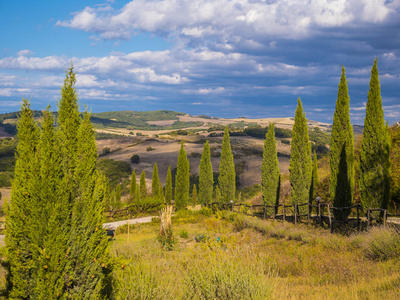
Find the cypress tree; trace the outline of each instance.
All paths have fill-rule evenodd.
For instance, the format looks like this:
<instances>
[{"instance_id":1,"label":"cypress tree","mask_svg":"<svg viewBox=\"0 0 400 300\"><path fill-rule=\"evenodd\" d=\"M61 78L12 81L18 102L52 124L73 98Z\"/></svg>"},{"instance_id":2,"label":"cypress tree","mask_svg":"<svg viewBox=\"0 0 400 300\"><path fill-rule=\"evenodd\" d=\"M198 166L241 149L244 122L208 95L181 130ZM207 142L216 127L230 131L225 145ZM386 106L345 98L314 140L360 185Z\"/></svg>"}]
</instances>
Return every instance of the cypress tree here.
<instances>
[{"instance_id":1,"label":"cypress tree","mask_svg":"<svg viewBox=\"0 0 400 300\"><path fill-rule=\"evenodd\" d=\"M85 113L77 134L77 163L75 173L76 177L78 196L73 203L72 214L70 238L70 258L68 262L68 267L67 284L69 297L75 299L86 299L101 298L105 296L106 274L107 272L104 267L108 263L107 238L102 229L102 224L104 220L104 188L103 184L104 178L100 177L96 171L97 149L95 141L95 136L92 125L90 121L90 114ZM117 185L117 194L118 190L119 185Z\"/></svg>"},{"instance_id":2,"label":"cypress tree","mask_svg":"<svg viewBox=\"0 0 400 300\"><path fill-rule=\"evenodd\" d=\"M214 195L214 201L219 203L221 198L221 195L220 190L218 186L218 185L215 186Z\"/></svg>"},{"instance_id":3,"label":"cypress tree","mask_svg":"<svg viewBox=\"0 0 400 300\"><path fill-rule=\"evenodd\" d=\"M364 208L381 208L386 209L388 205L390 192L390 163L389 159L390 147L390 143L387 124L385 125L380 88L379 77L377 66L377 59L375 59L371 72L371 77L369 86L368 99L366 107L366 116L364 122L363 136L360 154L360 184L361 202Z\"/></svg>"},{"instance_id":4,"label":"cypress tree","mask_svg":"<svg viewBox=\"0 0 400 300\"><path fill-rule=\"evenodd\" d=\"M69 204L56 201L63 198L60 194L59 180L62 173L62 169L60 151L60 145L57 140L57 136L53 126L54 121L48 107L43 113L43 121L41 125L38 156L40 172L36 178L35 186L37 187L36 194L38 199L35 210L32 216L36 219L36 226L30 229L35 233L35 245L38 249L38 268L36 276L36 294L30 296L40 299L56 299L58 295L62 295L65 283L64 279L66 263L65 256L69 237L64 229L64 220L68 218L69 212Z\"/></svg>"},{"instance_id":5,"label":"cypress tree","mask_svg":"<svg viewBox=\"0 0 400 300\"><path fill-rule=\"evenodd\" d=\"M135 204L141 204L140 189L140 187L137 183L136 185L136 191L135 200Z\"/></svg>"},{"instance_id":6,"label":"cypress tree","mask_svg":"<svg viewBox=\"0 0 400 300\"><path fill-rule=\"evenodd\" d=\"M155 163L153 168L152 181L152 195L155 196L159 196L159 188L160 184L158 170L157 163Z\"/></svg>"},{"instance_id":7,"label":"cypress tree","mask_svg":"<svg viewBox=\"0 0 400 300\"><path fill-rule=\"evenodd\" d=\"M280 175L279 164L276 147L275 138L275 132L274 123L270 123L269 126L264 143L263 151L262 170L262 177L261 181L262 187L263 202L265 205L272 206L279 202L279 197L277 200L279 185ZM269 209L270 213L272 213L272 209Z\"/></svg>"},{"instance_id":8,"label":"cypress tree","mask_svg":"<svg viewBox=\"0 0 400 300\"><path fill-rule=\"evenodd\" d=\"M291 152L289 171L289 176L291 187L291 199L293 204L300 204L307 203L309 199L309 192L312 172L311 149L308 132L307 124L307 120L305 116L300 98L298 98L298 104L296 110L294 124L292 133ZM301 214L305 214L306 208L302 207L300 211Z\"/></svg>"},{"instance_id":9,"label":"cypress tree","mask_svg":"<svg viewBox=\"0 0 400 300\"><path fill-rule=\"evenodd\" d=\"M140 195L141 201L144 201L147 196L147 189L145 177L145 171L143 170L140 177Z\"/></svg>"},{"instance_id":10,"label":"cypress tree","mask_svg":"<svg viewBox=\"0 0 400 300\"><path fill-rule=\"evenodd\" d=\"M164 193L164 191L162 183L160 182L158 195L159 197L160 202L163 203L165 202Z\"/></svg>"},{"instance_id":11,"label":"cypress tree","mask_svg":"<svg viewBox=\"0 0 400 300\"><path fill-rule=\"evenodd\" d=\"M220 161L219 170L219 175L218 182L221 194L221 203L228 203L235 198L235 193L236 189L235 178L236 177L233 156L231 149L228 127L226 125L222 144L221 157Z\"/></svg>"},{"instance_id":12,"label":"cypress tree","mask_svg":"<svg viewBox=\"0 0 400 300\"><path fill-rule=\"evenodd\" d=\"M9 269L8 283L9 297L17 299L27 299L30 295L34 294L35 285L31 276L36 271L34 265L38 261L31 261L36 247L32 244L31 231L31 227L32 210L35 205L33 183L36 179L37 174L37 162L36 155L39 135L28 100L24 99L21 108L21 114L17 124L18 132L17 138L19 142L16 151L16 160L14 178L12 182L12 188L11 195L6 222L7 229L5 238L8 255Z\"/></svg>"},{"instance_id":13,"label":"cypress tree","mask_svg":"<svg viewBox=\"0 0 400 300\"><path fill-rule=\"evenodd\" d=\"M175 182L175 205L177 210L185 209L188 204L189 194L189 163L186 152L183 145L183 141L182 140L180 151L178 157L177 170Z\"/></svg>"},{"instance_id":14,"label":"cypress tree","mask_svg":"<svg viewBox=\"0 0 400 300\"><path fill-rule=\"evenodd\" d=\"M201 204L203 205L212 201L213 187L214 183L210 149L208 141L205 142L202 155L200 162L199 171L199 199Z\"/></svg>"},{"instance_id":15,"label":"cypress tree","mask_svg":"<svg viewBox=\"0 0 400 300\"><path fill-rule=\"evenodd\" d=\"M111 208L111 198L109 184L109 179L105 177L104 178L104 184L103 182L104 190L104 207L106 211L109 211Z\"/></svg>"},{"instance_id":16,"label":"cypress tree","mask_svg":"<svg viewBox=\"0 0 400 300\"><path fill-rule=\"evenodd\" d=\"M115 189L111 192L110 201L112 209L113 210L117 209L116 198L116 193Z\"/></svg>"},{"instance_id":17,"label":"cypress tree","mask_svg":"<svg viewBox=\"0 0 400 300\"><path fill-rule=\"evenodd\" d=\"M130 185L130 190L129 205L131 205L135 203L136 187L137 183L136 182L136 174L134 169L132 172L132 173Z\"/></svg>"},{"instance_id":18,"label":"cypress tree","mask_svg":"<svg viewBox=\"0 0 400 300\"><path fill-rule=\"evenodd\" d=\"M122 207L121 196L121 189L120 184L117 184L116 186L115 193L116 201L115 199L116 208L119 209Z\"/></svg>"},{"instance_id":19,"label":"cypress tree","mask_svg":"<svg viewBox=\"0 0 400 300\"><path fill-rule=\"evenodd\" d=\"M353 129L350 121L349 104L350 101L348 93L347 82L345 75L345 69L342 65L342 72L338 90L335 113L334 112L330 149L330 195L333 202L333 206L338 207L347 207L352 205L354 190L354 148ZM342 217L342 211L334 211L336 218L341 219ZM336 191L340 191L340 197L336 196ZM345 185L343 186L338 186L339 182ZM345 179L339 177L343 176L347 174ZM347 217L348 213L347 211L343 217Z\"/></svg>"},{"instance_id":20,"label":"cypress tree","mask_svg":"<svg viewBox=\"0 0 400 300\"><path fill-rule=\"evenodd\" d=\"M192 198L192 205L194 205L194 207L197 203L197 189L196 184L193 185Z\"/></svg>"},{"instance_id":21,"label":"cypress tree","mask_svg":"<svg viewBox=\"0 0 400 300\"><path fill-rule=\"evenodd\" d=\"M318 188L319 182L318 166L317 159L316 151L314 149L313 158L313 162L312 175L310 191L310 197L309 202L312 204L317 195L316 193Z\"/></svg>"},{"instance_id":22,"label":"cypress tree","mask_svg":"<svg viewBox=\"0 0 400 300\"><path fill-rule=\"evenodd\" d=\"M172 191L172 179L171 170L171 166L169 166L167 173L166 181L165 186L165 200L167 204L171 204L172 196L173 192Z\"/></svg>"}]
</instances>

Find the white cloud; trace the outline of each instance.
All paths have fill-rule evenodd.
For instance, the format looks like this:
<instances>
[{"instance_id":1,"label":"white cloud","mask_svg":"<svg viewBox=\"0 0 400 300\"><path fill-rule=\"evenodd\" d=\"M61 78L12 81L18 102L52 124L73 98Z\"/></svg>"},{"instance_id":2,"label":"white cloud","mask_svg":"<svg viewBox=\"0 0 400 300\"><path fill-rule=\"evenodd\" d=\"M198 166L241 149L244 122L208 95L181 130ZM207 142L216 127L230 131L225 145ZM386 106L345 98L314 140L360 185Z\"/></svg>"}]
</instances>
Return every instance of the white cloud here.
<instances>
[{"instance_id":1,"label":"white cloud","mask_svg":"<svg viewBox=\"0 0 400 300\"><path fill-rule=\"evenodd\" d=\"M377 23L385 21L391 13L395 14L398 7L383 0L312 0L308 1L294 0L257 1L245 0L238 1L220 0L211 1L207 0L192 1L182 0L164 0L158 1L136 0L128 3L120 10L112 10L108 4L106 9L102 7L88 7L74 14L70 20L57 22L57 25L97 33L104 39L128 39L141 31L156 33L162 35L186 37L197 39L211 39L216 41L220 44L227 44L239 42L243 40L253 41L254 45L266 43L268 45L274 37L286 39L298 39L315 34L321 28L346 26L355 23Z\"/></svg>"},{"instance_id":2,"label":"white cloud","mask_svg":"<svg viewBox=\"0 0 400 300\"><path fill-rule=\"evenodd\" d=\"M34 53L30 50L26 49L27 50L22 50L17 53L18 56L29 56L33 54Z\"/></svg>"}]
</instances>

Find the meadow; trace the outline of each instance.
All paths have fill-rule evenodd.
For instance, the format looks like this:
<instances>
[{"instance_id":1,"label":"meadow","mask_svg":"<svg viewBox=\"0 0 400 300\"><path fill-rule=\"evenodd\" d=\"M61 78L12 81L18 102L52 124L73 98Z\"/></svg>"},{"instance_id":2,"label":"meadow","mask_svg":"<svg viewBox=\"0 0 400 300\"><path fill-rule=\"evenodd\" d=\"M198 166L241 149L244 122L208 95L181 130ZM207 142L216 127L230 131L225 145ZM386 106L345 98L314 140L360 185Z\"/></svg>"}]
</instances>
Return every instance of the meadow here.
<instances>
[{"instance_id":1,"label":"meadow","mask_svg":"<svg viewBox=\"0 0 400 300\"><path fill-rule=\"evenodd\" d=\"M400 281L399 267L400 243L400 236L397 229L375 227L366 232L353 235L330 234L329 230L315 226L296 225L286 222L262 220L229 212L220 211L213 215L208 208L198 212L180 211L172 217L172 226L175 242L171 251L163 250L157 238L160 226L159 219L154 219L152 223L131 226L128 235L126 226L119 229L114 241L109 242L110 251L115 260L113 289L115 299L350 299L395 299L400 297L398 288Z\"/></svg>"}]
</instances>

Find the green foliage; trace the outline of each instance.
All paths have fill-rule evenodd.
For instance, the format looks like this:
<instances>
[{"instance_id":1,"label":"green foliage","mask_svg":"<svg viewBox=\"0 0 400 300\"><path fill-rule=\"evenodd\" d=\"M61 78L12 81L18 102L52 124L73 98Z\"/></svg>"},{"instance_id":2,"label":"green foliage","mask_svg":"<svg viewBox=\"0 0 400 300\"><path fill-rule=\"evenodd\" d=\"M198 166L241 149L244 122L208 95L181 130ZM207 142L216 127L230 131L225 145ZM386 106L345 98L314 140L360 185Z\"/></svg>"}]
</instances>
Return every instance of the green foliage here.
<instances>
[{"instance_id":1,"label":"green foliage","mask_svg":"<svg viewBox=\"0 0 400 300\"><path fill-rule=\"evenodd\" d=\"M214 191L214 202L220 202L221 198L221 195L220 190L218 185L216 185Z\"/></svg>"},{"instance_id":2,"label":"green foliage","mask_svg":"<svg viewBox=\"0 0 400 300\"><path fill-rule=\"evenodd\" d=\"M264 143L263 151L263 155L261 175L261 180L263 200L263 204L270 206L274 205L279 204L279 184L280 176L279 163L277 154L276 145L274 134L274 123L270 123L269 126Z\"/></svg>"},{"instance_id":3,"label":"green foliage","mask_svg":"<svg viewBox=\"0 0 400 300\"><path fill-rule=\"evenodd\" d=\"M145 175L145 171L143 170L140 177L140 198L143 202L147 195L147 189Z\"/></svg>"},{"instance_id":4,"label":"green foliage","mask_svg":"<svg viewBox=\"0 0 400 300\"><path fill-rule=\"evenodd\" d=\"M16 150L18 142L17 139L6 138L4 139L0 139L0 187L7 187L11 186L11 181L14 175L15 162L15 158L14 154Z\"/></svg>"},{"instance_id":5,"label":"green foliage","mask_svg":"<svg viewBox=\"0 0 400 300\"><path fill-rule=\"evenodd\" d=\"M176 178L175 181L175 206L177 210L185 209L188 204L189 196L189 161L187 157L186 151L184 149L184 145L182 140L180 151L178 157Z\"/></svg>"},{"instance_id":6,"label":"green foliage","mask_svg":"<svg viewBox=\"0 0 400 300\"><path fill-rule=\"evenodd\" d=\"M192 198L192 202L191 200L192 205L197 205L198 200L197 193L197 189L196 185L193 185Z\"/></svg>"},{"instance_id":7,"label":"green foliage","mask_svg":"<svg viewBox=\"0 0 400 300\"><path fill-rule=\"evenodd\" d=\"M368 99L366 107L366 116L364 122L363 138L360 153L360 180L359 184L361 196L361 202L364 208L387 208L390 194L390 163L389 159L390 147L390 143L388 129L388 125L385 126L382 104L378 71L377 66L377 59L375 59L371 72L371 76L368 95Z\"/></svg>"},{"instance_id":8,"label":"green foliage","mask_svg":"<svg viewBox=\"0 0 400 300\"><path fill-rule=\"evenodd\" d=\"M171 204L172 197L173 193L172 186L171 166L169 166L168 169L166 178L165 189L165 201L167 204Z\"/></svg>"},{"instance_id":9,"label":"green foliage","mask_svg":"<svg viewBox=\"0 0 400 300\"><path fill-rule=\"evenodd\" d=\"M130 185L129 200L128 204L130 205L136 202L135 195L136 197L136 190L137 186L136 179L136 174L134 169L132 172L132 173Z\"/></svg>"},{"instance_id":10,"label":"green foliage","mask_svg":"<svg viewBox=\"0 0 400 300\"><path fill-rule=\"evenodd\" d=\"M235 178L236 176L235 171L235 167L231 148L229 134L228 129L229 128L225 127L224 137L222 143L221 157L219 169L219 177L218 182L221 194L221 203L228 203L230 201L235 199L235 193L236 189Z\"/></svg>"},{"instance_id":11,"label":"green foliage","mask_svg":"<svg viewBox=\"0 0 400 300\"><path fill-rule=\"evenodd\" d=\"M319 180L318 163L316 151L314 149L313 157L312 174L310 190L310 197L309 202L312 203L313 203L317 196L317 192L319 184Z\"/></svg>"},{"instance_id":12,"label":"green foliage","mask_svg":"<svg viewBox=\"0 0 400 300\"><path fill-rule=\"evenodd\" d=\"M120 184L118 184L116 185L115 194L115 207L116 209L120 209L122 207L121 196L121 188Z\"/></svg>"},{"instance_id":13,"label":"green foliage","mask_svg":"<svg viewBox=\"0 0 400 300\"><path fill-rule=\"evenodd\" d=\"M291 144L291 153L289 171L289 176L291 187L291 199L293 204L298 204L307 203L309 199L309 192L311 181L312 170L311 151L311 147L309 141L307 124L307 120L305 116L300 98L298 98L298 104L296 110L293 131L293 136Z\"/></svg>"},{"instance_id":14,"label":"green foliage","mask_svg":"<svg viewBox=\"0 0 400 300\"><path fill-rule=\"evenodd\" d=\"M135 154L136 155L131 156L130 160L132 164L133 163L136 164L140 163L140 159L139 155Z\"/></svg>"},{"instance_id":15,"label":"green foliage","mask_svg":"<svg viewBox=\"0 0 400 300\"><path fill-rule=\"evenodd\" d=\"M390 156L391 160L391 198L393 203L397 206L400 204L400 125L395 125L390 128L391 142L391 152Z\"/></svg>"},{"instance_id":16,"label":"green foliage","mask_svg":"<svg viewBox=\"0 0 400 300\"><path fill-rule=\"evenodd\" d=\"M36 189L34 185L36 178L37 161L36 156L39 137L39 133L36 125L34 121L29 102L24 98L21 107L21 115L17 125L18 129L18 138L19 142L17 147L15 171L14 179L12 185L12 192L6 221L7 233L5 239L8 253L9 271L8 285L10 298L27 298L33 293L33 289L29 284L32 279L31 274L36 272L35 265L38 261L32 262L31 257L37 257L37 253L34 253L35 248L33 248L31 227L35 221L33 218L26 218L26 214L36 207L36 200L33 196Z\"/></svg>"},{"instance_id":17,"label":"green foliage","mask_svg":"<svg viewBox=\"0 0 400 300\"><path fill-rule=\"evenodd\" d=\"M331 198L335 207L347 207L352 205L354 190L354 150L353 129L350 120L349 104L350 100L348 95L347 82L345 75L345 70L342 65L342 72L339 86L335 112L334 114L330 147L330 192ZM335 217L341 219L342 215L341 211L335 211Z\"/></svg>"},{"instance_id":18,"label":"green foliage","mask_svg":"<svg viewBox=\"0 0 400 300\"><path fill-rule=\"evenodd\" d=\"M159 190L160 182L159 178L158 171L157 163L155 163L153 167L152 180L152 188L151 192L153 196L159 196Z\"/></svg>"},{"instance_id":19,"label":"green foliage","mask_svg":"<svg viewBox=\"0 0 400 300\"><path fill-rule=\"evenodd\" d=\"M116 185L120 183L121 179L128 179L132 171L130 164L124 161L118 161L111 159L104 158L98 160L96 165L96 169L102 174L108 178L110 187L111 190L115 189Z\"/></svg>"},{"instance_id":20,"label":"green foliage","mask_svg":"<svg viewBox=\"0 0 400 300\"><path fill-rule=\"evenodd\" d=\"M8 253L9 276L8 281L8 297L12 299L88 299L109 297L105 290L110 270L107 266L108 262L107 239L102 229L105 191L103 187L104 179L95 172L97 153L93 130L90 121L90 115L86 113L81 120L78 112L77 97L74 86L75 82L75 75L71 67L68 71L61 93L58 131L53 126L54 121L48 109L43 114L43 121L39 129L35 123L27 100L23 101L21 116L18 123L18 139L17 158L10 205L7 212L7 224L6 245Z\"/></svg>"},{"instance_id":21,"label":"green foliage","mask_svg":"<svg viewBox=\"0 0 400 300\"><path fill-rule=\"evenodd\" d=\"M203 205L207 203L211 202L213 190L213 186L214 184L212 167L210 149L208 141L204 144L202 156L200 161L199 172L199 199L201 204Z\"/></svg>"},{"instance_id":22,"label":"green foliage","mask_svg":"<svg viewBox=\"0 0 400 300\"><path fill-rule=\"evenodd\" d=\"M264 139L268 131L268 126L264 127L262 127L258 125L254 126L248 126L250 127L244 129L244 132L246 135L262 139ZM285 129L277 127L276 129L275 127L275 137L282 138L288 138L292 137L292 131L288 129Z\"/></svg>"}]
</instances>

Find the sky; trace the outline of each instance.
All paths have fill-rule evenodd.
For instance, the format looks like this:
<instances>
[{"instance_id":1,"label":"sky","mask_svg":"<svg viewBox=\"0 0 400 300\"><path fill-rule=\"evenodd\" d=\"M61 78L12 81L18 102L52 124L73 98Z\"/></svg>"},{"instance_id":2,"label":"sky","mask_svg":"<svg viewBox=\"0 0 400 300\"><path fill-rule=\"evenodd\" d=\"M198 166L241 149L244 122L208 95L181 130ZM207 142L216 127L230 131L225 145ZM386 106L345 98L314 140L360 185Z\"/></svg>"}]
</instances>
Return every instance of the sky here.
<instances>
[{"instance_id":1,"label":"sky","mask_svg":"<svg viewBox=\"0 0 400 300\"><path fill-rule=\"evenodd\" d=\"M31 108L41 110L49 104L55 111L66 71L72 64L77 74L77 89L82 109L85 104L93 112L124 110L139 111L165 109L197 115L204 114L212 116L260 118L293 116L300 96L307 119L332 123L342 65L345 67L350 97L350 113L353 124L363 125L371 68L377 57L385 119L391 124L400 120L400 0L158 0L144 0L122 1L118 0L62 1L0 0L0 113L18 111L22 98L31 99Z\"/></svg>"}]
</instances>

